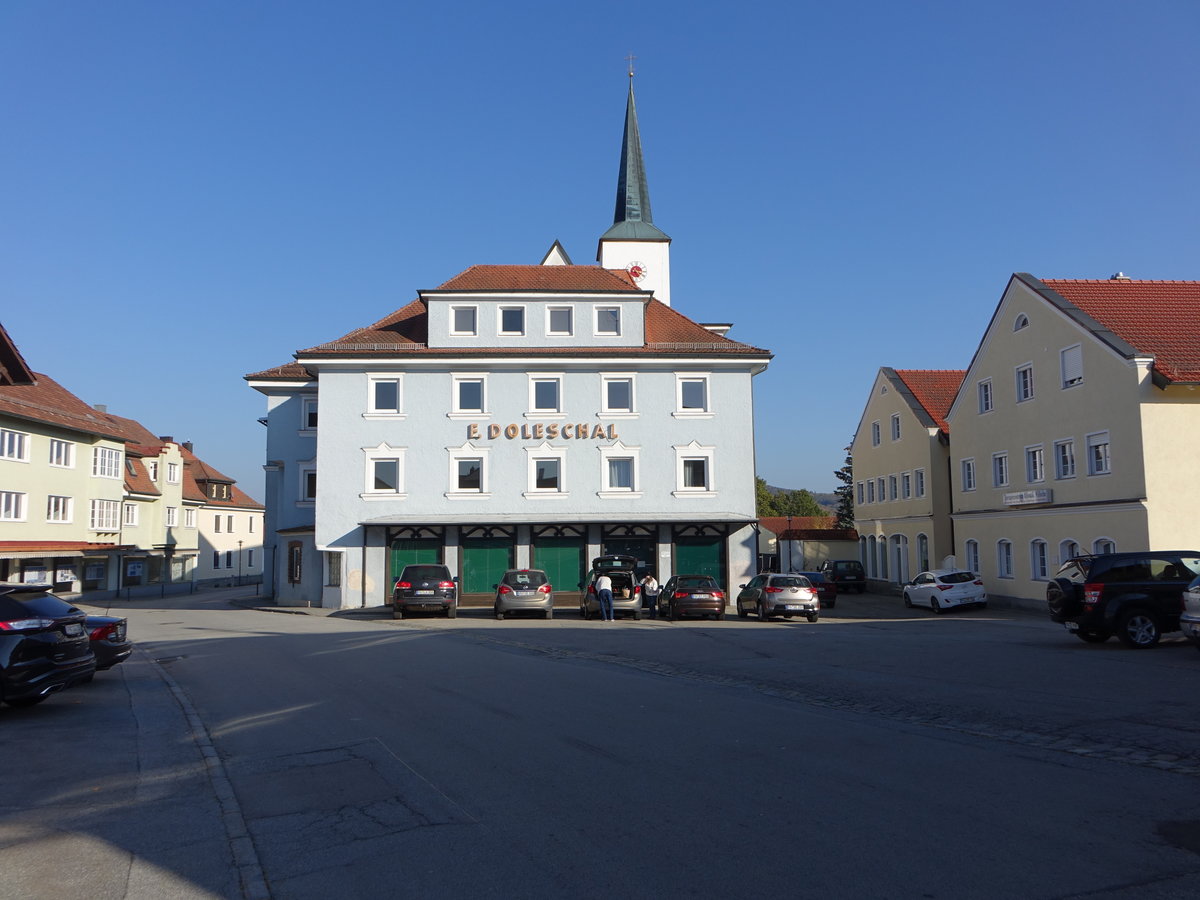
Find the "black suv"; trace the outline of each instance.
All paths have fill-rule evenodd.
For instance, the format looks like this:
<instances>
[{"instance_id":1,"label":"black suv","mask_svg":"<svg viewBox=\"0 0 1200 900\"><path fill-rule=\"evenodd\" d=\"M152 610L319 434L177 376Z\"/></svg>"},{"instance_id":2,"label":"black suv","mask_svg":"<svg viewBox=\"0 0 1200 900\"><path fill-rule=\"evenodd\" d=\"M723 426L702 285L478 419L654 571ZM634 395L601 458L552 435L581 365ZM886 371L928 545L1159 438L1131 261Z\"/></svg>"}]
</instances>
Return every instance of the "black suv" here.
<instances>
[{"instance_id":1,"label":"black suv","mask_svg":"<svg viewBox=\"0 0 1200 900\"><path fill-rule=\"evenodd\" d=\"M1163 632L1179 631L1184 589L1200 572L1200 551L1142 551L1077 556L1064 562L1047 587L1047 603L1051 617L1086 642L1097 643L1105 641L1114 634L1128 647L1145 648L1157 644Z\"/></svg>"},{"instance_id":2,"label":"black suv","mask_svg":"<svg viewBox=\"0 0 1200 900\"><path fill-rule=\"evenodd\" d=\"M412 564L404 567L393 588L392 602L394 618L405 618L411 612L417 611L430 612L442 612L449 618L457 618L458 592L457 580L445 565L431 564Z\"/></svg>"},{"instance_id":3,"label":"black suv","mask_svg":"<svg viewBox=\"0 0 1200 900\"><path fill-rule=\"evenodd\" d=\"M866 573L861 563L857 560L826 560L820 568L819 572L830 581L835 583L838 591L848 591L851 587L861 594L865 591L866 581Z\"/></svg>"},{"instance_id":4,"label":"black suv","mask_svg":"<svg viewBox=\"0 0 1200 900\"><path fill-rule=\"evenodd\" d=\"M65 688L90 680L97 667L85 622L85 613L50 593L46 586L0 583L0 700L12 706L30 706Z\"/></svg>"}]
</instances>

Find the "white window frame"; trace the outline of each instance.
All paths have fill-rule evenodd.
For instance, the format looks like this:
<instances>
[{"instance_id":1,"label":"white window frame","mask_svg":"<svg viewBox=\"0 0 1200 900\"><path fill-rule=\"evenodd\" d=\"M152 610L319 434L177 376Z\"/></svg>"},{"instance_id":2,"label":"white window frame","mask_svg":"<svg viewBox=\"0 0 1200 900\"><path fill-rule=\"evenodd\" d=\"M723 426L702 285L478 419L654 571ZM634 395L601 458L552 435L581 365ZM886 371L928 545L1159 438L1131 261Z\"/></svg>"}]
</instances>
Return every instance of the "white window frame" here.
<instances>
[{"instance_id":1,"label":"white window frame","mask_svg":"<svg viewBox=\"0 0 1200 900\"><path fill-rule=\"evenodd\" d=\"M912 472L905 472L901 474L901 497L905 500L911 499L912 495Z\"/></svg>"},{"instance_id":2,"label":"white window frame","mask_svg":"<svg viewBox=\"0 0 1200 900\"><path fill-rule=\"evenodd\" d=\"M476 305L451 305L449 313L449 327L451 336L477 336L479 324L479 307ZM472 321L470 330L461 330L457 328L458 311L470 311Z\"/></svg>"},{"instance_id":3,"label":"white window frame","mask_svg":"<svg viewBox=\"0 0 1200 900\"><path fill-rule=\"evenodd\" d=\"M27 517L28 495L24 492L0 490L0 521L11 522L25 522Z\"/></svg>"},{"instance_id":4,"label":"white window frame","mask_svg":"<svg viewBox=\"0 0 1200 900\"><path fill-rule=\"evenodd\" d=\"M891 416L890 425L891 437L892 443L901 440L901 418L898 413Z\"/></svg>"},{"instance_id":5,"label":"white window frame","mask_svg":"<svg viewBox=\"0 0 1200 900\"><path fill-rule=\"evenodd\" d=\"M1013 571L1013 546L1011 541L1007 539L1001 539L996 542L997 574L998 578L1012 579L1014 576Z\"/></svg>"},{"instance_id":6,"label":"white window frame","mask_svg":"<svg viewBox=\"0 0 1200 900\"><path fill-rule=\"evenodd\" d=\"M448 461L448 489L443 495L448 499L490 499L490 448L478 447L468 441L459 447L447 447ZM480 459L480 490L458 488L459 462L472 459Z\"/></svg>"},{"instance_id":7,"label":"white window frame","mask_svg":"<svg viewBox=\"0 0 1200 900\"><path fill-rule=\"evenodd\" d=\"M1059 480L1072 479L1076 477L1077 467L1074 449L1074 439L1065 439L1054 442L1055 479Z\"/></svg>"},{"instance_id":8,"label":"white window frame","mask_svg":"<svg viewBox=\"0 0 1200 900\"><path fill-rule=\"evenodd\" d=\"M1081 385L1084 380L1082 350L1082 344L1075 344L1060 350L1060 363L1061 385L1064 390Z\"/></svg>"},{"instance_id":9,"label":"white window frame","mask_svg":"<svg viewBox=\"0 0 1200 900\"><path fill-rule=\"evenodd\" d=\"M865 491L864 482L860 481L856 482L857 502L860 506L864 504Z\"/></svg>"},{"instance_id":10,"label":"white window frame","mask_svg":"<svg viewBox=\"0 0 1200 900\"><path fill-rule=\"evenodd\" d=\"M89 530L101 532L119 532L120 511L121 502L114 500L92 499L89 506Z\"/></svg>"},{"instance_id":11,"label":"white window frame","mask_svg":"<svg viewBox=\"0 0 1200 900\"><path fill-rule=\"evenodd\" d=\"M1031 484L1044 483L1046 474L1044 455L1044 445L1039 444L1024 447L1026 474L1026 481Z\"/></svg>"},{"instance_id":12,"label":"white window frame","mask_svg":"<svg viewBox=\"0 0 1200 900\"><path fill-rule=\"evenodd\" d=\"M676 406L673 416L677 418L714 418L713 406L711 372L688 372L686 373L676 373L676 381L675 392ZM684 385L697 382L702 383L704 392L704 406L700 408L691 407L685 408L684 403Z\"/></svg>"},{"instance_id":13,"label":"white window frame","mask_svg":"<svg viewBox=\"0 0 1200 900\"><path fill-rule=\"evenodd\" d=\"M75 443L58 439L51 438L49 442L49 450L48 465L57 468L75 468Z\"/></svg>"},{"instance_id":14,"label":"white window frame","mask_svg":"<svg viewBox=\"0 0 1200 900\"><path fill-rule=\"evenodd\" d=\"M46 522L53 524L70 524L73 520L73 497L52 494L47 496L47 503Z\"/></svg>"},{"instance_id":15,"label":"white window frame","mask_svg":"<svg viewBox=\"0 0 1200 900\"><path fill-rule=\"evenodd\" d=\"M888 486L889 490L888 497L889 501L896 501L899 496L898 476L894 474L888 476Z\"/></svg>"},{"instance_id":16,"label":"white window frame","mask_svg":"<svg viewBox=\"0 0 1200 900\"><path fill-rule=\"evenodd\" d=\"M620 306L598 305L594 309L593 318L593 336L599 338L620 338L622 334L623 324L622 310ZM616 325L615 331L601 330L601 316L605 313L615 313Z\"/></svg>"},{"instance_id":17,"label":"white window frame","mask_svg":"<svg viewBox=\"0 0 1200 900\"><path fill-rule=\"evenodd\" d=\"M298 479L297 494L299 506L310 506L316 502L316 484L317 468L315 460L300 461L297 469ZM314 489L310 495L308 485L310 475L314 480Z\"/></svg>"},{"instance_id":18,"label":"white window frame","mask_svg":"<svg viewBox=\"0 0 1200 900\"><path fill-rule=\"evenodd\" d=\"M1032 580L1039 581L1049 580L1049 555L1047 542L1041 538L1035 538L1030 541L1030 568Z\"/></svg>"},{"instance_id":19,"label":"white window frame","mask_svg":"<svg viewBox=\"0 0 1200 900\"><path fill-rule=\"evenodd\" d=\"M569 337L574 335L574 307L570 306L556 305L551 305L546 307L546 313L545 326L547 335L553 337ZM567 331L553 329L553 314L556 312L565 312L569 320Z\"/></svg>"},{"instance_id":20,"label":"white window frame","mask_svg":"<svg viewBox=\"0 0 1200 900\"><path fill-rule=\"evenodd\" d=\"M694 440L688 444L674 446L675 456L676 487L672 494L676 497L696 498L717 496L715 467L714 463L715 446L702 445ZM698 460L705 460L706 484L702 487L684 487L685 461Z\"/></svg>"},{"instance_id":21,"label":"white window frame","mask_svg":"<svg viewBox=\"0 0 1200 900\"><path fill-rule=\"evenodd\" d=\"M994 410L994 395L992 382L990 378L982 380L977 384L978 398L978 408L980 414L985 414Z\"/></svg>"},{"instance_id":22,"label":"white window frame","mask_svg":"<svg viewBox=\"0 0 1200 900\"><path fill-rule=\"evenodd\" d=\"M93 447L92 476L113 479L122 479L122 451L117 449L97 446Z\"/></svg>"},{"instance_id":23,"label":"white window frame","mask_svg":"<svg viewBox=\"0 0 1200 900\"><path fill-rule=\"evenodd\" d=\"M969 539L965 543L964 550L967 566L965 567L976 575L980 574L979 559L979 542L973 539Z\"/></svg>"},{"instance_id":24,"label":"white window frame","mask_svg":"<svg viewBox=\"0 0 1200 900\"><path fill-rule=\"evenodd\" d=\"M31 443L31 437L29 433L22 432L11 429L0 429L0 459L19 462L29 462L29 451Z\"/></svg>"},{"instance_id":25,"label":"white window frame","mask_svg":"<svg viewBox=\"0 0 1200 900\"><path fill-rule=\"evenodd\" d=\"M451 373L452 388L451 407L451 412L447 414L450 419L475 419L491 417L491 413L488 406L489 396L487 373ZM460 388L463 383L479 382L481 386L481 410L464 409L460 403Z\"/></svg>"},{"instance_id":26,"label":"white window frame","mask_svg":"<svg viewBox=\"0 0 1200 900\"><path fill-rule=\"evenodd\" d=\"M552 419L560 419L565 418L564 407L564 387L565 381L563 373L538 372L540 373L528 373L528 403L525 418ZM541 409L536 407L536 386L540 383L552 382L556 384L556 407L552 409Z\"/></svg>"},{"instance_id":27,"label":"white window frame","mask_svg":"<svg viewBox=\"0 0 1200 900\"><path fill-rule=\"evenodd\" d=\"M520 305L506 304L498 307L497 312L497 333L502 336L523 336L526 334L527 312L526 306ZM505 329L504 324L505 312L516 312L520 314L520 328L517 330Z\"/></svg>"},{"instance_id":28,"label":"white window frame","mask_svg":"<svg viewBox=\"0 0 1200 900\"><path fill-rule=\"evenodd\" d=\"M618 440L611 445L598 447L601 461L601 474L600 481L602 488L596 495L602 499L634 499L643 497L640 478L640 446L629 446ZM609 462L614 459L631 459L631 488L616 487L611 484Z\"/></svg>"},{"instance_id":29,"label":"white window frame","mask_svg":"<svg viewBox=\"0 0 1200 900\"><path fill-rule=\"evenodd\" d=\"M536 447L526 447L527 467L527 488L523 495L527 499L565 498L569 496L566 486L567 464L567 449L563 447L554 447L547 441ZM538 488L537 483L537 462L545 460L555 460L558 464L558 486L554 488Z\"/></svg>"},{"instance_id":30,"label":"white window frame","mask_svg":"<svg viewBox=\"0 0 1200 900\"><path fill-rule=\"evenodd\" d=\"M1103 476L1112 474L1111 451L1111 439L1108 431L1089 433L1085 438L1085 445L1087 450L1088 476ZM1098 459L1096 451L1103 447L1102 457Z\"/></svg>"},{"instance_id":31,"label":"white window frame","mask_svg":"<svg viewBox=\"0 0 1200 900\"><path fill-rule=\"evenodd\" d=\"M396 447L384 442L372 447L363 447L364 461L364 480L360 500L402 500L407 498L406 483L406 469L405 460L407 447ZM376 488L375 483L375 466L377 462L396 462L397 489Z\"/></svg>"},{"instance_id":32,"label":"white window frame","mask_svg":"<svg viewBox=\"0 0 1200 900\"><path fill-rule=\"evenodd\" d=\"M1014 368L1015 378L1015 395L1017 404L1032 401L1036 397L1034 378L1033 362L1028 362Z\"/></svg>"},{"instance_id":33,"label":"white window frame","mask_svg":"<svg viewBox=\"0 0 1200 900\"><path fill-rule=\"evenodd\" d=\"M404 382L403 373L391 373L384 375L369 375L367 379L367 392L366 411L363 415L363 419L403 419L407 417L404 411ZM385 383L394 383L396 387L396 408L381 408L376 405L376 386Z\"/></svg>"},{"instance_id":34,"label":"white window frame","mask_svg":"<svg viewBox=\"0 0 1200 900\"><path fill-rule=\"evenodd\" d=\"M914 470L914 488L915 496L922 499L926 493L926 486L925 471L922 467Z\"/></svg>"},{"instance_id":35,"label":"white window frame","mask_svg":"<svg viewBox=\"0 0 1200 900\"><path fill-rule=\"evenodd\" d=\"M1081 547L1078 542L1073 539L1065 539L1059 542L1058 551L1058 562L1060 565L1069 559L1079 555L1082 551Z\"/></svg>"},{"instance_id":36,"label":"white window frame","mask_svg":"<svg viewBox=\"0 0 1200 900\"><path fill-rule=\"evenodd\" d=\"M196 512L195 508L189 508L184 509L184 527L192 528L196 528Z\"/></svg>"},{"instance_id":37,"label":"white window frame","mask_svg":"<svg viewBox=\"0 0 1200 900\"><path fill-rule=\"evenodd\" d=\"M166 463L167 475L167 482L170 484L178 484L180 480L180 467L178 463L170 462Z\"/></svg>"},{"instance_id":38,"label":"white window frame","mask_svg":"<svg viewBox=\"0 0 1200 900\"><path fill-rule=\"evenodd\" d=\"M1117 544L1113 539L1105 537L1100 537L1093 541L1093 548L1092 552L1095 554L1116 553Z\"/></svg>"},{"instance_id":39,"label":"white window frame","mask_svg":"<svg viewBox=\"0 0 1200 900\"><path fill-rule=\"evenodd\" d=\"M300 430L301 432L310 434L315 432L319 423L319 402L317 397L301 397L301 413Z\"/></svg>"},{"instance_id":40,"label":"white window frame","mask_svg":"<svg viewBox=\"0 0 1200 900\"><path fill-rule=\"evenodd\" d=\"M166 506L165 508L164 523L166 527L178 527L178 507L172 506Z\"/></svg>"},{"instance_id":41,"label":"white window frame","mask_svg":"<svg viewBox=\"0 0 1200 900\"><path fill-rule=\"evenodd\" d=\"M147 474L151 481L157 483L159 475L159 462L156 460L145 460L144 463Z\"/></svg>"},{"instance_id":42,"label":"white window frame","mask_svg":"<svg viewBox=\"0 0 1200 900\"><path fill-rule=\"evenodd\" d=\"M868 479L866 483L867 493L867 503L871 504L875 502L875 483L874 479Z\"/></svg>"},{"instance_id":43,"label":"white window frame","mask_svg":"<svg viewBox=\"0 0 1200 900\"><path fill-rule=\"evenodd\" d=\"M1010 477L1008 463L1008 456L1007 452L999 452L992 455L992 474L994 487L1003 487L1008 486Z\"/></svg>"},{"instance_id":44,"label":"white window frame","mask_svg":"<svg viewBox=\"0 0 1200 900\"><path fill-rule=\"evenodd\" d=\"M636 400L636 379L634 373L610 373L601 375L601 409L600 414L608 418L634 418L638 416ZM622 409L614 408L609 405L609 385L616 382L627 382L629 386L629 392L630 400L628 409Z\"/></svg>"},{"instance_id":45,"label":"white window frame","mask_svg":"<svg viewBox=\"0 0 1200 900\"><path fill-rule=\"evenodd\" d=\"M876 489L877 501L881 503L886 502L886 483L885 478L881 476L876 478Z\"/></svg>"},{"instance_id":46,"label":"white window frame","mask_svg":"<svg viewBox=\"0 0 1200 900\"><path fill-rule=\"evenodd\" d=\"M122 525L125 527L136 527L139 525L140 513L140 505L135 502L124 502L122 512Z\"/></svg>"},{"instance_id":47,"label":"white window frame","mask_svg":"<svg viewBox=\"0 0 1200 900\"><path fill-rule=\"evenodd\" d=\"M881 434L880 423L877 421L873 421L870 426L871 430L871 443L873 447L879 446L881 442Z\"/></svg>"},{"instance_id":48,"label":"white window frame","mask_svg":"<svg viewBox=\"0 0 1200 900\"><path fill-rule=\"evenodd\" d=\"M963 492L968 492L976 490L977 483L976 479L975 462L974 458L965 458L961 460L960 470L961 478L961 488Z\"/></svg>"}]
</instances>

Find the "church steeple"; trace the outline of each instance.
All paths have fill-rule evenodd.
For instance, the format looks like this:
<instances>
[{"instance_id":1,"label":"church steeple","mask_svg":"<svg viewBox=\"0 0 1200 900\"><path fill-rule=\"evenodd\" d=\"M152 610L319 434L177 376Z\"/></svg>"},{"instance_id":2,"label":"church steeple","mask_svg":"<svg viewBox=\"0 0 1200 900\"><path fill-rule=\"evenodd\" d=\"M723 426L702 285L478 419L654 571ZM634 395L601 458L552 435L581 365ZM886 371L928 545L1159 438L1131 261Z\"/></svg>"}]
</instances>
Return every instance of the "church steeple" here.
<instances>
[{"instance_id":1,"label":"church steeple","mask_svg":"<svg viewBox=\"0 0 1200 900\"><path fill-rule=\"evenodd\" d=\"M600 238L597 258L603 267L629 270L644 288L653 291L658 299L669 305L669 237L653 224L648 185L640 136L633 87L633 72L631 67L618 179L614 223Z\"/></svg>"}]
</instances>

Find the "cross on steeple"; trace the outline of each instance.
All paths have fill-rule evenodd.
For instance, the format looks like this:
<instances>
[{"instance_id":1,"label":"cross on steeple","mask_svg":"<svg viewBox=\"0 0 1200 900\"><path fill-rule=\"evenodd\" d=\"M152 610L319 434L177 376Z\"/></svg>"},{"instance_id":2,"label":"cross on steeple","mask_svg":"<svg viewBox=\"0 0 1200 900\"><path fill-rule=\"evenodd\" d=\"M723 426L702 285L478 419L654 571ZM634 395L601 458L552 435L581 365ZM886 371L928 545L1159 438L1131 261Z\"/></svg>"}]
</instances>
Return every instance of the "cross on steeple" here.
<instances>
[{"instance_id":1,"label":"cross on steeple","mask_svg":"<svg viewBox=\"0 0 1200 900\"><path fill-rule=\"evenodd\" d=\"M628 74L631 79L634 77L634 61L637 57L631 54L625 57L628 65Z\"/></svg>"}]
</instances>

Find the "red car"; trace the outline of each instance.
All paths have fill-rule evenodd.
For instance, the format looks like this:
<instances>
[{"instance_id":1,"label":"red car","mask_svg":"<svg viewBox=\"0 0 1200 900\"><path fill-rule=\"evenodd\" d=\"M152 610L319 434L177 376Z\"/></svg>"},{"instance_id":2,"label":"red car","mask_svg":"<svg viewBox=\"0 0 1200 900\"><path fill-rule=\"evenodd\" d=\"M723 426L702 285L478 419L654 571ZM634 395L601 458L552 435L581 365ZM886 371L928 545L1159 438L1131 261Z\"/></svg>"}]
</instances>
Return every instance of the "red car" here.
<instances>
[{"instance_id":1,"label":"red car","mask_svg":"<svg viewBox=\"0 0 1200 900\"><path fill-rule=\"evenodd\" d=\"M836 583L828 579L820 572L806 572L797 573L808 578L812 585L817 589L821 608L835 608L838 591Z\"/></svg>"}]
</instances>

